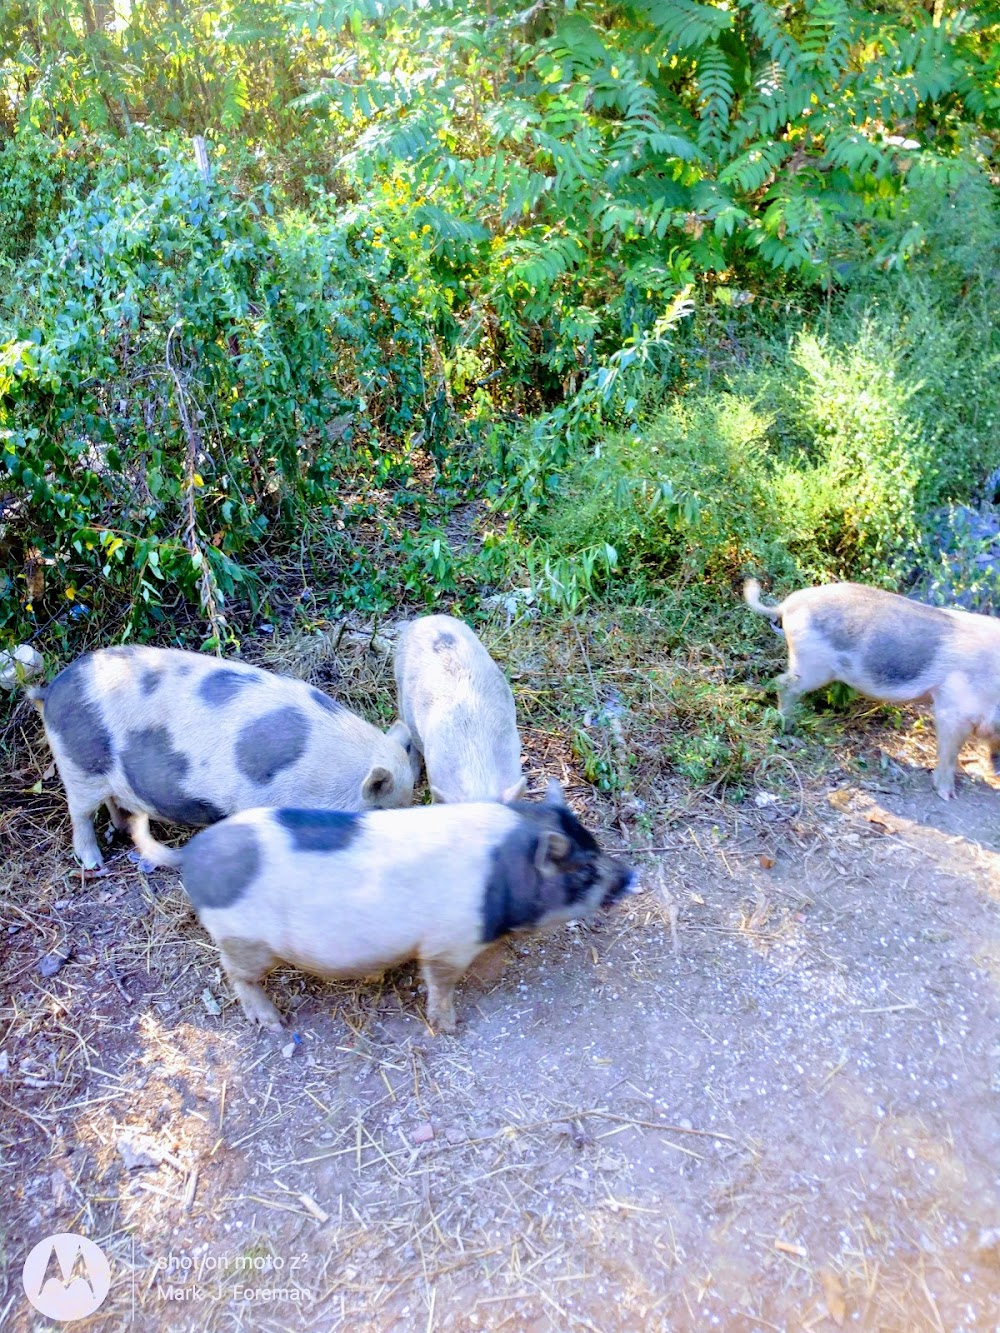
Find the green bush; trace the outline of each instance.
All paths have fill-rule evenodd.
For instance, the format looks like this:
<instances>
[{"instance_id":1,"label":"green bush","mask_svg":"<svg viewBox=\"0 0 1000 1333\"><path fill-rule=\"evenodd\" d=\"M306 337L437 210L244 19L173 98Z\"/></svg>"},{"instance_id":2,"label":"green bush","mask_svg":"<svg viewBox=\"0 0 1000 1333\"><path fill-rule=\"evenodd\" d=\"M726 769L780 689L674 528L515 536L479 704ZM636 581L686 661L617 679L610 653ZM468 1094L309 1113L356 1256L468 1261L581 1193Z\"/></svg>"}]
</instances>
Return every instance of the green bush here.
<instances>
[{"instance_id":1,"label":"green bush","mask_svg":"<svg viewBox=\"0 0 1000 1333\"><path fill-rule=\"evenodd\" d=\"M689 332L676 332L675 359L681 378L665 401L649 374L619 411L619 425L602 439L592 419L548 454L548 474L531 480L540 558L568 563L608 542L617 558L598 581L638 579L648 592L694 578L726 588L744 572L765 570L782 584L852 577L893 587L915 562L929 516L947 502L969 500L1000 464L1000 336L994 316L1000 293L1000 227L996 199L980 169L969 166L954 190L928 191L919 209L921 239L906 271L858 271L848 292L812 308L753 302L753 294L722 286L699 310ZM884 233L898 250L901 231L918 227L913 210ZM549 439L544 418L532 424L532 438Z\"/></svg>"},{"instance_id":2,"label":"green bush","mask_svg":"<svg viewBox=\"0 0 1000 1333\"><path fill-rule=\"evenodd\" d=\"M21 271L21 290L0 319L0 447L10 501L0 543L7 593L0 605L0 627L22 632L34 607L25 581L19 598L9 595L31 562L48 566L46 612L55 614L66 601L98 612L105 601L128 603L127 632L133 632L174 594L173 584L214 609L246 585L240 558L270 531L289 537L311 512L320 517L339 504L336 474L362 467L369 485L405 464L407 441L425 419L424 328L413 285L367 216L347 213L331 221L288 213L277 222L266 188L244 194L224 183L206 186L187 160L187 145L150 134L145 154L108 155L91 188L67 206L52 237L39 239Z\"/></svg>"},{"instance_id":3,"label":"green bush","mask_svg":"<svg viewBox=\"0 0 1000 1333\"><path fill-rule=\"evenodd\" d=\"M876 330L865 323L854 346L835 348L811 334L801 334L791 346L786 379L777 387L789 406L784 425L799 447L785 445L773 460L773 485L780 530L803 575L811 581L834 575L872 582L885 581L895 557L910 547L917 537L916 492L929 450L908 410L913 391L897 375Z\"/></svg>"},{"instance_id":4,"label":"green bush","mask_svg":"<svg viewBox=\"0 0 1000 1333\"><path fill-rule=\"evenodd\" d=\"M768 433L773 423L744 398L722 393L681 399L644 423L641 430L617 433L592 448L568 476L560 499L539 525L549 547L567 554L607 541L616 550L622 573L645 576L652 585L703 578L722 582L750 566L764 564L780 572L789 562L779 545L783 529L767 461Z\"/></svg>"}]
</instances>

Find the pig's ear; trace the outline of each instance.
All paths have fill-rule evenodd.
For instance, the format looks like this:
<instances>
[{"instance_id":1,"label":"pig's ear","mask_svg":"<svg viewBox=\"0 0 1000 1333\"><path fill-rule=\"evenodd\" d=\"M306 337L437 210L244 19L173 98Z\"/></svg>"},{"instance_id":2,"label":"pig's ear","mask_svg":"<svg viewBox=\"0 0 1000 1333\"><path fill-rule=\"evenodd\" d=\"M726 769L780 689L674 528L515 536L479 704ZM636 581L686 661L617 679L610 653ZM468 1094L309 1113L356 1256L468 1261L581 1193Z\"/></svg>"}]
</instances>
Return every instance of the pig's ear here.
<instances>
[{"instance_id":1,"label":"pig's ear","mask_svg":"<svg viewBox=\"0 0 1000 1333\"><path fill-rule=\"evenodd\" d=\"M386 733L389 739L393 740L409 753L412 745L412 738L410 730L406 723L401 720L396 720Z\"/></svg>"},{"instance_id":2,"label":"pig's ear","mask_svg":"<svg viewBox=\"0 0 1000 1333\"><path fill-rule=\"evenodd\" d=\"M570 839L558 831L547 829L540 834L534 860L536 869L543 874L554 874L565 860L571 849Z\"/></svg>"},{"instance_id":3,"label":"pig's ear","mask_svg":"<svg viewBox=\"0 0 1000 1333\"><path fill-rule=\"evenodd\" d=\"M388 769L377 764L369 772L362 783L361 792L362 799L368 804L387 799L393 791L395 785L393 775Z\"/></svg>"},{"instance_id":4,"label":"pig's ear","mask_svg":"<svg viewBox=\"0 0 1000 1333\"><path fill-rule=\"evenodd\" d=\"M548 783L544 800L544 804L556 807L565 807L566 802L564 796L561 786L556 779L550 778Z\"/></svg>"},{"instance_id":5,"label":"pig's ear","mask_svg":"<svg viewBox=\"0 0 1000 1333\"><path fill-rule=\"evenodd\" d=\"M508 803L519 799L524 795L527 785L527 780L523 776L518 782L504 790L501 796L501 802Z\"/></svg>"}]
</instances>

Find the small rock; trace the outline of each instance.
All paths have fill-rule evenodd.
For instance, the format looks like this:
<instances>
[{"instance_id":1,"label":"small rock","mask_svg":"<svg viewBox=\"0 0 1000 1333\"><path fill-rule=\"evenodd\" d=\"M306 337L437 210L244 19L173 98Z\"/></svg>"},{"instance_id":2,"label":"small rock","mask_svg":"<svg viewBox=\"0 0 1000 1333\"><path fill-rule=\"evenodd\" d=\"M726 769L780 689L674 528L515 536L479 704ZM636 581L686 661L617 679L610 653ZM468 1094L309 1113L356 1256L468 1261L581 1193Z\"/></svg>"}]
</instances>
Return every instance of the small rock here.
<instances>
[{"instance_id":1,"label":"small rock","mask_svg":"<svg viewBox=\"0 0 1000 1333\"><path fill-rule=\"evenodd\" d=\"M419 1144L429 1142L434 1139L435 1135L434 1128L430 1122L423 1122L415 1127L410 1136L412 1143Z\"/></svg>"},{"instance_id":2,"label":"small rock","mask_svg":"<svg viewBox=\"0 0 1000 1333\"><path fill-rule=\"evenodd\" d=\"M297 1044L294 1040L283 1046L281 1052L284 1058L289 1059L294 1055Z\"/></svg>"},{"instance_id":3,"label":"small rock","mask_svg":"<svg viewBox=\"0 0 1000 1333\"><path fill-rule=\"evenodd\" d=\"M460 1144L466 1142L468 1137L464 1130L460 1127L455 1125L449 1125L444 1131L444 1136L447 1142L454 1144Z\"/></svg>"},{"instance_id":4,"label":"small rock","mask_svg":"<svg viewBox=\"0 0 1000 1333\"><path fill-rule=\"evenodd\" d=\"M205 987L202 993L201 997L203 1005L207 1012L212 1015L217 1016L221 1014L221 1006L209 988Z\"/></svg>"},{"instance_id":5,"label":"small rock","mask_svg":"<svg viewBox=\"0 0 1000 1333\"><path fill-rule=\"evenodd\" d=\"M44 668L44 660L39 652L28 644L20 644L12 651L0 652L0 688L10 691L25 680L42 672Z\"/></svg>"},{"instance_id":6,"label":"small rock","mask_svg":"<svg viewBox=\"0 0 1000 1333\"><path fill-rule=\"evenodd\" d=\"M157 1167L163 1162L163 1154L148 1136L135 1135L130 1138L123 1138L118 1142L117 1147L127 1170Z\"/></svg>"},{"instance_id":7,"label":"small rock","mask_svg":"<svg viewBox=\"0 0 1000 1333\"><path fill-rule=\"evenodd\" d=\"M72 945L68 942L64 942L41 958L38 965L38 970L42 976L48 978L54 976L72 956Z\"/></svg>"},{"instance_id":8,"label":"small rock","mask_svg":"<svg viewBox=\"0 0 1000 1333\"><path fill-rule=\"evenodd\" d=\"M0 1076L5 1075L9 1072L9 1056L6 1050L0 1052Z\"/></svg>"}]
</instances>

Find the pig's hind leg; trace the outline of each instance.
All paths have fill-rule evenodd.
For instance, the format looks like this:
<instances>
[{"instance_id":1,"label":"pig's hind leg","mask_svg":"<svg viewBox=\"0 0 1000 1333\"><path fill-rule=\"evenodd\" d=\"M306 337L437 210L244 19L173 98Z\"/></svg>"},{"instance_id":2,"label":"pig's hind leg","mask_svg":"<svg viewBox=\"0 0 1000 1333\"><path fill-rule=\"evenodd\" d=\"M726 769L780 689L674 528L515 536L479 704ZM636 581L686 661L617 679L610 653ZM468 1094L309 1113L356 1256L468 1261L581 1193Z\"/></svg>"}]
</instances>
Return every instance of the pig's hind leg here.
<instances>
[{"instance_id":1,"label":"pig's hind leg","mask_svg":"<svg viewBox=\"0 0 1000 1333\"><path fill-rule=\"evenodd\" d=\"M114 797L108 796L105 801L113 828L120 832L129 833L129 814L123 810Z\"/></svg>"},{"instance_id":2,"label":"pig's hind leg","mask_svg":"<svg viewBox=\"0 0 1000 1333\"><path fill-rule=\"evenodd\" d=\"M283 1028L281 1015L266 995L259 983L278 960L268 947L261 942L232 937L219 941L220 959L248 1019L273 1032L281 1032Z\"/></svg>"},{"instance_id":3,"label":"pig's hind leg","mask_svg":"<svg viewBox=\"0 0 1000 1333\"><path fill-rule=\"evenodd\" d=\"M837 678L836 671L821 645L811 643L807 635L804 642L797 642L788 634L788 666L786 672L779 676L776 681L778 691L779 709L786 726L790 720L800 696L829 684Z\"/></svg>"},{"instance_id":4,"label":"pig's hind leg","mask_svg":"<svg viewBox=\"0 0 1000 1333\"><path fill-rule=\"evenodd\" d=\"M967 701L962 696L963 691L945 687L934 700L935 723L937 738L937 763L933 778L934 787L941 799L948 800L955 796L955 777L958 758L961 748L974 730L974 719L970 717L968 708L963 706Z\"/></svg>"},{"instance_id":5,"label":"pig's hind leg","mask_svg":"<svg viewBox=\"0 0 1000 1333\"><path fill-rule=\"evenodd\" d=\"M106 798L103 790L95 795L92 784L65 783L72 828L74 852L84 868L90 870L103 866L103 858L99 848L94 827L93 816L100 805Z\"/></svg>"}]
</instances>

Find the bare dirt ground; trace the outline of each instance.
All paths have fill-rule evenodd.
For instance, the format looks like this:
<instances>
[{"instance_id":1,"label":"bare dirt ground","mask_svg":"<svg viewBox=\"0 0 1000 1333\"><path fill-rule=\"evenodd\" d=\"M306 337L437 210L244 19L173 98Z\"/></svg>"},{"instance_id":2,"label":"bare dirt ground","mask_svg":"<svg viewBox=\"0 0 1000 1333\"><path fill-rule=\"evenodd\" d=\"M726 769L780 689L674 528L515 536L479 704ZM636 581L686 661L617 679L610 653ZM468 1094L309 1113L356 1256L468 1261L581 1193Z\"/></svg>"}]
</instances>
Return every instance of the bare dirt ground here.
<instances>
[{"instance_id":1,"label":"bare dirt ground","mask_svg":"<svg viewBox=\"0 0 1000 1333\"><path fill-rule=\"evenodd\" d=\"M958 801L944 806L929 787L932 741L911 717L902 736L857 730L825 766L808 765L793 747L744 802L717 801L679 786L647 842L631 839L647 890L600 921L497 953L458 989L459 1034L445 1039L429 1032L412 970L363 986L319 984L291 971L273 975L268 990L292 1017L287 1039L252 1032L221 980L215 955L172 874L145 875L119 846L107 877L83 883L71 864L67 819L56 778L31 793L49 758L37 735L0 808L0 835L17 852L0 872L2 1239L0 1326L19 1331L52 1327L25 1300L20 1273L26 1252L47 1234L76 1230L99 1242L112 1262L112 1292L84 1329L273 1330L689 1330L997 1330L1000 1322L1000 797L982 759L969 750ZM608 807L552 760L531 766L567 778L570 799L613 848L623 844ZM536 760L552 748L538 732L525 738Z\"/></svg>"}]
</instances>

